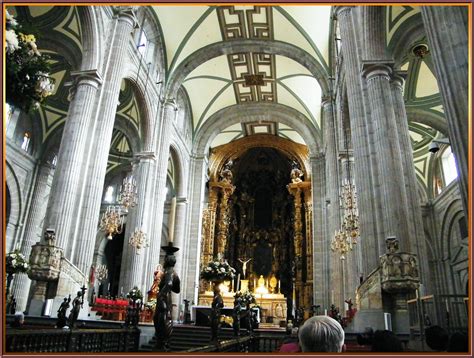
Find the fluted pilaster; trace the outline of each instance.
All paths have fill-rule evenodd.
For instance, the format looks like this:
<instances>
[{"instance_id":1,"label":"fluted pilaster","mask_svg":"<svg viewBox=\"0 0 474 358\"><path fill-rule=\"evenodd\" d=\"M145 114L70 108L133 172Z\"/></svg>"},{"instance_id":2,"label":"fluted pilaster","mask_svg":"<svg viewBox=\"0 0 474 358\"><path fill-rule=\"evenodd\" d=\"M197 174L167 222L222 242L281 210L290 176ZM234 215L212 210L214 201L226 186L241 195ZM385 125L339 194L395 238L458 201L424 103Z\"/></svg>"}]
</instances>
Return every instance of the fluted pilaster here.
<instances>
[{"instance_id":1,"label":"fluted pilaster","mask_svg":"<svg viewBox=\"0 0 474 358\"><path fill-rule=\"evenodd\" d=\"M82 71L70 73L75 80L74 93L69 109L68 116L63 132L58 156L57 167L53 181L51 195L45 220L45 227L56 229L57 245L64 249L71 240L71 234L74 230L74 223L79 209L76 197L80 191L80 184L83 179L82 166L85 160L90 139L87 134L92 123L93 112L98 89L103 80L97 71Z\"/></svg>"},{"instance_id":2,"label":"fluted pilaster","mask_svg":"<svg viewBox=\"0 0 474 358\"><path fill-rule=\"evenodd\" d=\"M108 65L103 88L103 97L100 110L100 116L97 117L92 145L89 149L89 161L87 174L84 185L88 189L83 191L82 198L83 202L80 223L77 228L72 244L68 246L65 255L73 257L73 263L83 272L88 272L92 261L100 210L101 200L105 178L108 157L117 108L117 104L122 80L126 67L128 55L127 49L131 36L131 32L135 24L134 14L130 7L119 7L115 32L111 45L110 60ZM85 176L81 175L81 179Z\"/></svg>"},{"instance_id":3,"label":"fluted pilaster","mask_svg":"<svg viewBox=\"0 0 474 358\"><path fill-rule=\"evenodd\" d=\"M162 123L161 132L159 136L157 155L157 162L155 174L156 177L154 199L155 205L153 233L156 237L150 238L150 248L148 254L148 262L146 266L145 278L145 282L152 282L154 269L159 262L161 247L161 237L163 222L163 212L165 197L164 195L166 186L166 181L168 165L168 161L170 153L170 144L172 124L175 118L177 109L173 100L168 100L163 105L161 121Z\"/></svg>"},{"instance_id":4,"label":"fluted pilaster","mask_svg":"<svg viewBox=\"0 0 474 358\"><path fill-rule=\"evenodd\" d=\"M469 117L468 100L468 22L468 6L421 6L422 15L434 64L435 73L442 98L444 110L447 119L449 138L456 161L458 172L461 197L466 215L468 207L468 136L469 130L468 121Z\"/></svg>"},{"instance_id":5,"label":"fluted pilaster","mask_svg":"<svg viewBox=\"0 0 474 358\"><path fill-rule=\"evenodd\" d=\"M356 33L352 14L354 7L343 6L335 8L341 32L341 43L344 60L344 66L346 74L347 92L350 117L351 132L354 155L354 159L357 164L354 169L355 182L359 192L359 212L364 213L360 217L361 244L364 258L363 272L365 276L378 266L378 258L384 250L380 252L377 242L377 204L376 185L371 159L371 145L369 140L372 124L366 119L363 96L363 88L360 75L360 65L358 57Z\"/></svg>"},{"instance_id":6,"label":"fluted pilaster","mask_svg":"<svg viewBox=\"0 0 474 358\"><path fill-rule=\"evenodd\" d=\"M153 194L155 183L154 176L156 161L155 156L153 152L143 152L137 154L135 158L136 164L136 174L138 198L136 207L128 210L134 213L127 219L127 227L122 257L120 287L124 286L124 291L127 292L134 286L141 287L144 283L147 288L152 282L143 282L145 278L143 269L147 253L147 248L143 248L139 251L135 248L129 245L128 242L136 228L146 233L148 241L150 240L151 226L151 218L150 214L154 205Z\"/></svg>"},{"instance_id":7,"label":"fluted pilaster","mask_svg":"<svg viewBox=\"0 0 474 358\"><path fill-rule=\"evenodd\" d=\"M382 220L383 236L379 238L379 249L385 248L385 238L392 236L397 237L400 241L401 250L409 251L409 235L407 227L409 222L406 211L407 202L404 185L402 161L400 152L398 134L390 85L391 68L387 64L372 63L366 64L363 74L367 80L368 93L374 127L373 139L375 144L378 174L380 179L383 221Z\"/></svg>"},{"instance_id":8,"label":"fluted pilaster","mask_svg":"<svg viewBox=\"0 0 474 358\"><path fill-rule=\"evenodd\" d=\"M408 120L405 107L403 95L403 89L404 79L401 73L396 73L392 78L392 92L395 115L397 119L399 145L401 156L404 178L405 190L407 197L407 216L412 219L408 222L409 235L411 244L410 251L417 254L419 258L423 258L427 255L424 230L420 204L417 191L417 181L414 164L413 151L409 131ZM420 280L425 286L430 293L431 282L427 275L429 275L428 260L419 259L420 276Z\"/></svg>"},{"instance_id":9,"label":"fluted pilaster","mask_svg":"<svg viewBox=\"0 0 474 358\"><path fill-rule=\"evenodd\" d=\"M32 245L40 241L42 234L41 222L44 217L46 210L45 199L50 195L50 187L47 185L53 172L53 168L48 162L40 164L35 186L31 202L28 218L26 222L22 243L20 250L23 255L28 258L30 254ZM16 299L17 307L17 311L24 311L26 308L29 290L31 285L31 281L25 273L17 273L12 285L12 293Z\"/></svg>"}]
</instances>

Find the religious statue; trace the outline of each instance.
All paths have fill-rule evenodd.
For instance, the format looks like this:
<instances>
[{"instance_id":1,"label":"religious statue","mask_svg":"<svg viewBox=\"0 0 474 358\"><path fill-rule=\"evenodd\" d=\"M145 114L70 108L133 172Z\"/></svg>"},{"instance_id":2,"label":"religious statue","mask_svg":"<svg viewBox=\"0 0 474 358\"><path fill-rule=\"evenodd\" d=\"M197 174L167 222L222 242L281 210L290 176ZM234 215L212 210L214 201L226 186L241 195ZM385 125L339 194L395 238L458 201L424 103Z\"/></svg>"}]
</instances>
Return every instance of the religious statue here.
<instances>
[{"instance_id":1,"label":"religious statue","mask_svg":"<svg viewBox=\"0 0 474 358\"><path fill-rule=\"evenodd\" d=\"M233 162L230 158L229 161L225 164L223 169L220 174L221 178L221 182L227 183L230 184L232 183L233 175L231 169L233 165Z\"/></svg>"},{"instance_id":2,"label":"religious statue","mask_svg":"<svg viewBox=\"0 0 474 358\"><path fill-rule=\"evenodd\" d=\"M190 301L186 299L182 300L184 301L184 324L190 324L191 322L191 315L190 311L189 306Z\"/></svg>"},{"instance_id":3,"label":"religious statue","mask_svg":"<svg viewBox=\"0 0 474 358\"><path fill-rule=\"evenodd\" d=\"M154 276L153 283L149 291L148 292L148 300L155 299L157 296L159 285L162 279L164 273L162 267L159 263L156 268L154 272Z\"/></svg>"},{"instance_id":4,"label":"religious statue","mask_svg":"<svg viewBox=\"0 0 474 358\"><path fill-rule=\"evenodd\" d=\"M217 341L220 324L221 309L224 307L223 299L220 293L219 286L219 282L213 282L213 289L214 295L213 300L211 306L211 313L210 317L211 325L211 341L215 342Z\"/></svg>"},{"instance_id":5,"label":"religious statue","mask_svg":"<svg viewBox=\"0 0 474 358\"><path fill-rule=\"evenodd\" d=\"M72 307L69 316L69 326L72 327L74 326L79 314L81 308L83 304L83 292L78 290L77 294L72 303Z\"/></svg>"},{"instance_id":6,"label":"religious statue","mask_svg":"<svg viewBox=\"0 0 474 358\"><path fill-rule=\"evenodd\" d=\"M67 325L67 320L66 315L68 307L69 308L71 299L70 294L68 298L64 298L64 300L61 304L57 312L58 315L57 318L56 328L61 328Z\"/></svg>"},{"instance_id":7,"label":"religious statue","mask_svg":"<svg viewBox=\"0 0 474 358\"><path fill-rule=\"evenodd\" d=\"M244 260L239 258L238 260L243 264L242 267L243 275L243 279L245 279L246 275L246 267L248 262L252 260L251 258L245 261Z\"/></svg>"},{"instance_id":8,"label":"religious statue","mask_svg":"<svg viewBox=\"0 0 474 358\"><path fill-rule=\"evenodd\" d=\"M178 293L180 292L180 280L177 274L174 270L174 266L176 262L174 252L179 250L171 245L161 247L166 253L164 264L164 274L162 279L159 284L155 312L153 319L155 328L156 342L156 346L158 349L168 351L169 347L169 341L172 331L172 309L171 292Z\"/></svg>"},{"instance_id":9,"label":"religious statue","mask_svg":"<svg viewBox=\"0 0 474 358\"><path fill-rule=\"evenodd\" d=\"M242 301L241 297L237 296L236 296L234 300L233 319L233 326L234 336L239 336L240 334L240 325L242 306Z\"/></svg>"},{"instance_id":10,"label":"religious statue","mask_svg":"<svg viewBox=\"0 0 474 358\"><path fill-rule=\"evenodd\" d=\"M291 182L294 183L298 183L302 182L302 181L301 177L303 176L303 172L298 168L298 163L295 161L293 161L292 164L292 169L290 173Z\"/></svg>"}]
</instances>

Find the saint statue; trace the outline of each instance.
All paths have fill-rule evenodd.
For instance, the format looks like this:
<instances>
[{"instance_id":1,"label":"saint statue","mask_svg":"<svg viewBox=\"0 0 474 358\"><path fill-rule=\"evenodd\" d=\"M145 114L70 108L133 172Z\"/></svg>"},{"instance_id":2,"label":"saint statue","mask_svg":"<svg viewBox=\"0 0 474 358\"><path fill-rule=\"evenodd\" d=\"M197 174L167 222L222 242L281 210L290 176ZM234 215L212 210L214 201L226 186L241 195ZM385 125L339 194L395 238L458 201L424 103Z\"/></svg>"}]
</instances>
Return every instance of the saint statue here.
<instances>
[{"instance_id":1,"label":"saint statue","mask_svg":"<svg viewBox=\"0 0 474 358\"><path fill-rule=\"evenodd\" d=\"M157 340L157 348L167 351L170 337L172 332L172 309L171 292L178 293L180 292L180 280L173 268L176 262L175 256L172 253L165 256L164 269L164 274L159 284L158 291L156 298L156 308L153 320L155 328L155 333Z\"/></svg>"},{"instance_id":2,"label":"saint statue","mask_svg":"<svg viewBox=\"0 0 474 358\"><path fill-rule=\"evenodd\" d=\"M83 304L83 292L78 290L77 295L72 302L72 307L69 316L69 326L72 328L77 320L80 310Z\"/></svg>"},{"instance_id":3,"label":"saint statue","mask_svg":"<svg viewBox=\"0 0 474 358\"><path fill-rule=\"evenodd\" d=\"M159 263L156 268L154 272L154 276L153 283L149 291L148 292L148 300L155 299L156 299L158 291L159 286L164 274L162 266Z\"/></svg>"}]
</instances>

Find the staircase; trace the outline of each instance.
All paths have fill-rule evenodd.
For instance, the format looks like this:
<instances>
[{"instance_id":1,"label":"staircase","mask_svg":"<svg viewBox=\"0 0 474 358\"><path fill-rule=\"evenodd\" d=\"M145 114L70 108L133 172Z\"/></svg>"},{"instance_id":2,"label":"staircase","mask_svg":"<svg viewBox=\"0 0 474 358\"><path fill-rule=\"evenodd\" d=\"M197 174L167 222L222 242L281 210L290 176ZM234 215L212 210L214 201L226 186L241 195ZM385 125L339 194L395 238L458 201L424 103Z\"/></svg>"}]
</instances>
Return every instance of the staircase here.
<instances>
[{"instance_id":1,"label":"staircase","mask_svg":"<svg viewBox=\"0 0 474 358\"><path fill-rule=\"evenodd\" d=\"M175 325L170 339L170 351L173 352L185 351L189 349L208 345L210 342L211 334L210 327L197 326L191 325ZM218 340L224 340L233 338L233 330L230 328L222 328L219 333ZM155 336L148 343L141 346L139 350L141 352L153 352L156 342ZM241 334L242 336L246 334L246 330L241 329Z\"/></svg>"}]
</instances>

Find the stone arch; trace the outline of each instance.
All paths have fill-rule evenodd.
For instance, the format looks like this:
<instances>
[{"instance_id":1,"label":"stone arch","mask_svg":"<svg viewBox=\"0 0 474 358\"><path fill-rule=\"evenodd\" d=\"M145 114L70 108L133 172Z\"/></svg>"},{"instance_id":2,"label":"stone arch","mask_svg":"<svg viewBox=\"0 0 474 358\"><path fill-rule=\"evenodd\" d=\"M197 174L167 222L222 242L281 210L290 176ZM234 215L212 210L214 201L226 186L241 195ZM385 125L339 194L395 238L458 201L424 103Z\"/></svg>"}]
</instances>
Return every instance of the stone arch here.
<instances>
[{"instance_id":1,"label":"stone arch","mask_svg":"<svg viewBox=\"0 0 474 358\"><path fill-rule=\"evenodd\" d=\"M170 145L170 156L174 164L175 172L175 192L178 197L185 197L186 195L185 174L186 172L184 168L183 155L182 151L178 144L172 142Z\"/></svg>"},{"instance_id":2,"label":"stone arch","mask_svg":"<svg viewBox=\"0 0 474 358\"><path fill-rule=\"evenodd\" d=\"M124 76L123 80L130 82L133 93L137 101L139 109L139 114L141 126L141 131L140 150L151 151L153 147L153 115L154 111L152 107L152 103L155 103L158 97L156 94L154 97L151 90L148 94L148 89L154 88L154 84L151 78L145 79L141 76L138 76L138 69L133 66L131 66L128 73Z\"/></svg>"},{"instance_id":3,"label":"stone arch","mask_svg":"<svg viewBox=\"0 0 474 358\"><path fill-rule=\"evenodd\" d=\"M304 140L309 150L310 156L316 155L319 151L321 147L320 135L317 130L305 116L299 112L287 106L279 104L261 103L248 103L235 105L224 108L213 114L202 126L196 133L194 142L193 151L196 155L201 155L205 154L213 138L221 131L232 124L239 123L245 123L257 121L274 121L282 123L291 127L299 133Z\"/></svg>"},{"instance_id":4,"label":"stone arch","mask_svg":"<svg viewBox=\"0 0 474 358\"><path fill-rule=\"evenodd\" d=\"M99 21L98 22L99 13L98 8L93 6L78 6L78 15L81 21L82 39L82 44L83 50L82 59L80 67L81 71L88 70L100 70L102 65L103 51L102 43L100 33L101 33Z\"/></svg>"},{"instance_id":5,"label":"stone arch","mask_svg":"<svg viewBox=\"0 0 474 358\"><path fill-rule=\"evenodd\" d=\"M166 98L175 98L178 90L186 77L196 68L207 61L219 56L247 52L252 52L279 55L289 58L297 62L309 70L316 79L321 87L322 95L325 96L329 94L330 87L328 81L328 74L321 64L312 56L304 50L294 45L276 40L271 41L267 40L233 40L231 41L224 41L211 44L200 49L191 54L177 66L171 75L168 81L166 93Z\"/></svg>"},{"instance_id":6,"label":"stone arch","mask_svg":"<svg viewBox=\"0 0 474 358\"><path fill-rule=\"evenodd\" d=\"M20 223L20 218L22 211L23 204L22 201L22 194L19 182L15 172L12 167L8 161L6 161L6 176L5 181L6 187L9 192L10 196L10 208L8 226L12 225L11 226L15 228L15 230L12 234L14 235L15 232ZM9 231L7 227L6 233L7 231L6 239L7 245L6 249L10 250L13 243L14 237L8 235Z\"/></svg>"},{"instance_id":7,"label":"stone arch","mask_svg":"<svg viewBox=\"0 0 474 358\"><path fill-rule=\"evenodd\" d=\"M427 111L419 108L415 108L407 107L406 110L409 123L411 122L415 122L427 125L438 131L444 135L444 136L448 136L448 129L446 121L441 114L437 114L432 111Z\"/></svg>"}]
</instances>

